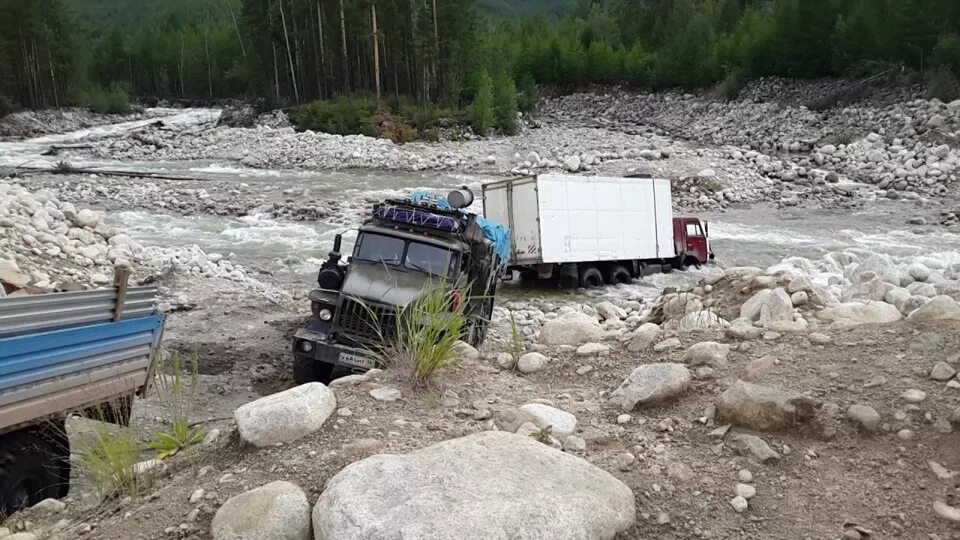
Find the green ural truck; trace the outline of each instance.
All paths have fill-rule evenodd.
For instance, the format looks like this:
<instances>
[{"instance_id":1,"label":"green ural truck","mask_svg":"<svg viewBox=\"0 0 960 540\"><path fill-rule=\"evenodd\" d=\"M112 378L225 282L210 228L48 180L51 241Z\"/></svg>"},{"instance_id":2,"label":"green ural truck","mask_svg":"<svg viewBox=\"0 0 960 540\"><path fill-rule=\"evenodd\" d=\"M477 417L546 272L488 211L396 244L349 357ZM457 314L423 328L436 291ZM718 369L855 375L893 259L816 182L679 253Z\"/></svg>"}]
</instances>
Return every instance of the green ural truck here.
<instances>
[{"instance_id":1,"label":"green ural truck","mask_svg":"<svg viewBox=\"0 0 960 540\"><path fill-rule=\"evenodd\" d=\"M318 288L310 293L312 317L293 337L294 379L298 384L314 381L327 381L344 373L360 373L377 366L377 360L370 351L382 346L396 334L398 312L418 299L430 285L442 283L465 294L456 294L453 301L464 301L463 311L467 318L465 341L477 347L484 341L493 309L495 289L509 259L510 233L506 227L464 210L473 203L473 194L465 187L454 191L445 199L418 192L403 200L388 200L374 205L370 216L359 229L353 252L345 264L341 262L341 237L337 236L332 251L318 273Z\"/></svg>"}]
</instances>

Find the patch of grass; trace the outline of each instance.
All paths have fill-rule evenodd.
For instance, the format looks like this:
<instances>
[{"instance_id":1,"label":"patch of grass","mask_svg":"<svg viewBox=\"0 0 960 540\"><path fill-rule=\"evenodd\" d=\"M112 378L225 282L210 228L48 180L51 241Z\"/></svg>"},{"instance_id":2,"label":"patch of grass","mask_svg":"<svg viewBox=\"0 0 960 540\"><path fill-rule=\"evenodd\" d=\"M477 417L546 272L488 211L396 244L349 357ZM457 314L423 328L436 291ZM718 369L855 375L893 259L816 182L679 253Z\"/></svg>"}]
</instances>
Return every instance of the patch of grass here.
<instances>
[{"instance_id":1,"label":"patch of grass","mask_svg":"<svg viewBox=\"0 0 960 540\"><path fill-rule=\"evenodd\" d=\"M927 99L932 99L937 98L944 102L948 103L960 98L960 81L946 64L939 66L928 75L926 82L926 95Z\"/></svg>"},{"instance_id":2,"label":"patch of grass","mask_svg":"<svg viewBox=\"0 0 960 540\"><path fill-rule=\"evenodd\" d=\"M551 445L552 431L552 427L553 426L549 425L537 431L533 432L529 436L535 440L543 444Z\"/></svg>"},{"instance_id":3,"label":"patch of grass","mask_svg":"<svg viewBox=\"0 0 960 540\"><path fill-rule=\"evenodd\" d=\"M98 421L91 434L77 438L75 449L82 473L102 498L118 497L138 493L150 482L135 470L135 465L141 460L140 447L141 442L135 431L109 422L114 421L121 424L127 423L127 419L116 418L117 412L126 410L121 404L110 407L101 406L94 409L91 416Z\"/></svg>"},{"instance_id":4,"label":"patch of grass","mask_svg":"<svg viewBox=\"0 0 960 540\"><path fill-rule=\"evenodd\" d=\"M157 452L157 459L162 460L169 458L186 449L203 441L205 434L202 426L191 425L188 418L189 405L196 396L199 380L198 362L195 358L191 361L189 379L185 379L183 363L179 354L174 353L168 362L158 361L157 372L157 387L158 395L168 414L168 430L156 432L149 446Z\"/></svg>"},{"instance_id":5,"label":"patch of grass","mask_svg":"<svg viewBox=\"0 0 960 540\"><path fill-rule=\"evenodd\" d=\"M419 298L399 311L396 320L396 337L389 342L381 354L385 363L408 371L415 385L424 385L440 370L456 362L453 350L467 330L467 318L464 311L467 303L464 291L453 288L444 283L428 283L421 292Z\"/></svg>"},{"instance_id":6,"label":"patch of grass","mask_svg":"<svg viewBox=\"0 0 960 540\"><path fill-rule=\"evenodd\" d=\"M75 173L79 170L69 162L65 160L60 160L55 164L51 170L52 174L71 174Z\"/></svg>"}]
</instances>

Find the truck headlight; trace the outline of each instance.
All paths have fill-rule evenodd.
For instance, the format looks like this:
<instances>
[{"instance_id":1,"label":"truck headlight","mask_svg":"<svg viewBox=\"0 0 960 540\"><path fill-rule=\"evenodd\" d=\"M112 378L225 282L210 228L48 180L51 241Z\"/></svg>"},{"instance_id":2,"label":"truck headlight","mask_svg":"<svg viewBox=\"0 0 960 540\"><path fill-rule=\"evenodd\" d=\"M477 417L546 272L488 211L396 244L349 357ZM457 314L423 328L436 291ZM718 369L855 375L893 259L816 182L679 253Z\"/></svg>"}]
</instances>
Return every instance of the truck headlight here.
<instances>
[{"instance_id":1,"label":"truck headlight","mask_svg":"<svg viewBox=\"0 0 960 540\"><path fill-rule=\"evenodd\" d=\"M321 308L317 314L319 319L323 321L331 321L333 314L331 310L327 308Z\"/></svg>"},{"instance_id":2,"label":"truck headlight","mask_svg":"<svg viewBox=\"0 0 960 540\"><path fill-rule=\"evenodd\" d=\"M303 352L309 353L310 352L314 349L314 344L311 342L306 340L302 340L299 344L299 349Z\"/></svg>"}]
</instances>

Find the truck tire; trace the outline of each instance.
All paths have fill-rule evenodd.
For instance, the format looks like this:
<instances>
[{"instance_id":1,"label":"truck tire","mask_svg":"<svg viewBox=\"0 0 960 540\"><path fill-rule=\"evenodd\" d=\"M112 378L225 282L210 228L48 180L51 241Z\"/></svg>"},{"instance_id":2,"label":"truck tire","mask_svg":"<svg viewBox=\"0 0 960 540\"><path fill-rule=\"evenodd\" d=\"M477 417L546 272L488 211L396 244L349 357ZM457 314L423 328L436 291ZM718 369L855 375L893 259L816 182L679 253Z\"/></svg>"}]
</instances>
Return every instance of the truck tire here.
<instances>
[{"instance_id":1,"label":"truck tire","mask_svg":"<svg viewBox=\"0 0 960 540\"><path fill-rule=\"evenodd\" d=\"M63 419L48 422L40 427L28 428L0 436L0 520L24 508L29 507L47 498L58 498L66 496L69 490L70 472L70 447Z\"/></svg>"},{"instance_id":2,"label":"truck tire","mask_svg":"<svg viewBox=\"0 0 960 540\"><path fill-rule=\"evenodd\" d=\"M330 382L332 378L333 366L324 362L320 362L313 359L295 355L293 362L293 376L294 380L298 385L313 382L320 382L326 384Z\"/></svg>"},{"instance_id":3,"label":"truck tire","mask_svg":"<svg viewBox=\"0 0 960 540\"><path fill-rule=\"evenodd\" d=\"M492 317L494 303L492 298L485 301L481 313L477 316L472 318L470 327L468 343L475 348L479 349L485 340L488 332L490 321Z\"/></svg>"},{"instance_id":4,"label":"truck tire","mask_svg":"<svg viewBox=\"0 0 960 540\"><path fill-rule=\"evenodd\" d=\"M607 268L605 279L606 283L613 285L623 283L630 283L632 279L630 272L622 265L612 265Z\"/></svg>"},{"instance_id":5,"label":"truck tire","mask_svg":"<svg viewBox=\"0 0 960 540\"><path fill-rule=\"evenodd\" d=\"M584 288L601 287L604 283L603 276L598 268L591 266L582 266L580 269L580 286Z\"/></svg>"}]
</instances>

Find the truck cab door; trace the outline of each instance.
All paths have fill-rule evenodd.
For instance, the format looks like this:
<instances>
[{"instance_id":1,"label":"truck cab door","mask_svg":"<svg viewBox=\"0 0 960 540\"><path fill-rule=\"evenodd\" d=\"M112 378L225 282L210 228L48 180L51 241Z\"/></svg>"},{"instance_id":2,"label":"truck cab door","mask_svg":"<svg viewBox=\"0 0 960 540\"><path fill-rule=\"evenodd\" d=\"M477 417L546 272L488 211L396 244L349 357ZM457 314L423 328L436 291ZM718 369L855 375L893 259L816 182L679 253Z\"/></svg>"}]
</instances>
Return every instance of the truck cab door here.
<instances>
[{"instance_id":1,"label":"truck cab door","mask_svg":"<svg viewBox=\"0 0 960 540\"><path fill-rule=\"evenodd\" d=\"M701 264L708 262L708 250L707 237L702 224L699 219L687 220L684 225L685 239L685 245L683 250L685 254L695 256Z\"/></svg>"}]
</instances>

